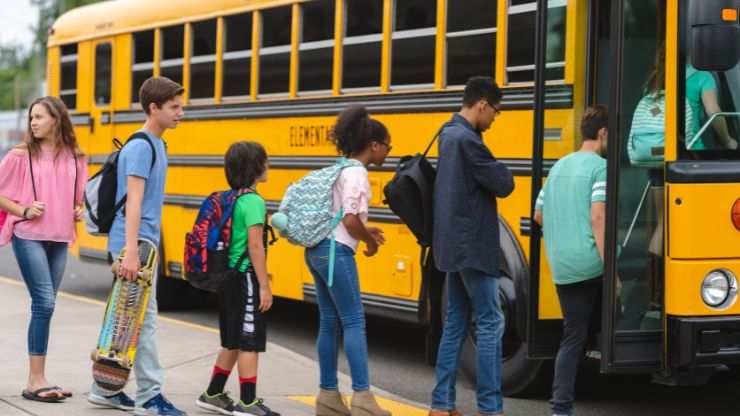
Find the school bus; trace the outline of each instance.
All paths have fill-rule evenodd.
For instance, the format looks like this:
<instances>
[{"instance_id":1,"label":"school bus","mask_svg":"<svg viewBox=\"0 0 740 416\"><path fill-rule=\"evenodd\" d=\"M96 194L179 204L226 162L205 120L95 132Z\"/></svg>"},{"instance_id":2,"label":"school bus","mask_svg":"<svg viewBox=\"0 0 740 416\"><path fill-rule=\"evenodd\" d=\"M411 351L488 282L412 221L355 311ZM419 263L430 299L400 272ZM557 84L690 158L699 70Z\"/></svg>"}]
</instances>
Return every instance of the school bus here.
<instances>
[{"instance_id":1,"label":"school bus","mask_svg":"<svg viewBox=\"0 0 740 416\"><path fill-rule=\"evenodd\" d=\"M493 75L504 89L503 112L483 139L515 176L516 191L499 202L502 256L500 295L506 318L503 373L505 393L514 395L529 387L558 347L562 317L537 227L531 220L534 197L553 162L580 146L579 120L585 105L604 104L610 107L606 249L601 332L593 347L604 373L632 372L653 374L656 381L673 384L701 383L718 369L740 363L740 323L736 276L740 273L740 153L719 147L714 127L721 118L730 134L737 139L740 78L737 64L738 1L704 0L210 0L117 0L83 7L66 13L53 24L48 41L48 93L61 97L72 110L77 135L95 170L112 150L113 137L125 139L145 121L136 96L140 84L151 75L164 75L185 85L186 115L178 129L167 132L169 167L162 227L162 271L157 297L162 307L185 306L192 291L181 275L184 234L191 226L201 201L209 192L226 188L222 157L229 143L245 139L261 141L270 155L270 179L258 189L274 212L287 185L309 171L332 163L337 154L327 135L337 114L348 105L360 103L389 127L395 148L384 166L371 169L372 201L369 221L383 229L388 242L372 260L358 255L363 302L368 312L429 327L429 341L418 349L433 359L444 313L444 275L421 265L419 248L412 234L384 204L382 191L401 156L421 151L438 129L461 105L463 84L472 75ZM631 164L627 156L632 115L653 72L664 100L664 146L652 149L667 161L658 174L665 182L651 180L657 173ZM315 289L300 249L282 240L270 249L268 264L276 296L308 302L315 300ZM696 132L683 127L687 115L683 103L696 91L685 82L691 62L717 85L711 88L721 110L701 113L704 150L686 150ZM81 259L107 261L106 240L82 234L75 250ZM462 360L467 373L475 373L475 335L472 321Z\"/></svg>"}]
</instances>

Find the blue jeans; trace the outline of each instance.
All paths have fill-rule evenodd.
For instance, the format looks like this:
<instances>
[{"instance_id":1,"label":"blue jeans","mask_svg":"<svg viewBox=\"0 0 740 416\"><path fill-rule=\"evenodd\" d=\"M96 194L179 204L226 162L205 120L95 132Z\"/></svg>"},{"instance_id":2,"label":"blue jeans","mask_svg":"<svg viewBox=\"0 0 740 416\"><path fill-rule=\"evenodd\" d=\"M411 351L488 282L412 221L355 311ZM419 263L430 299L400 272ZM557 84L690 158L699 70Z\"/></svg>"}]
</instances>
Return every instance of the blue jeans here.
<instances>
[{"instance_id":1,"label":"blue jeans","mask_svg":"<svg viewBox=\"0 0 740 416\"><path fill-rule=\"evenodd\" d=\"M28 350L30 355L43 356L47 354L48 342L51 318L54 311L57 292L61 283L66 265L68 244L59 242L28 240L12 236L12 247L20 269L21 273L31 297L31 318L28 330Z\"/></svg>"},{"instance_id":2,"label":"blue jeans","mask_svg":"<svg viewBox=\"0 0 740 416\"><path fill-rule=\"evenodd\" d=\"M348 246L336 242L333 283L332 287L327 286L329 255L329 240L325 240L315 247L305 249L305 261L314 278L320 317L320 325L317 343L320 372L320 388L328 390L338 390L337 369L338 353L340 336L339 332L340 326L344 334L344 348L349 364L352 381L352 390L357 391L369 390L368 353L365 326L365 317L360 295L359 280L354 253Z\"/></svg>"},{"instance_id":3,"label":"blue jeans","mask_svg":"<svg viewBox=\"0 0 740 416\"><path fill-rule=\"evenodd\" d=\"M468 332L468 319L471 307L476 326L477 352L477 399L479 412L484 415L495 415L503 412L503 402L501 388L501 369L502 355L501 344L505 322L498 296L498 277L475 270L466 269L460 272L448 273L446 279L448 292L447 318L438 352L436 371L437 383L432 394L432 408L438 410L453 410L456 406L456 393L455 386L461 351Z\"/></svg>"},{"instance_id":4,"label":"blue jeans","mask_svg":"<svg viewBox=\"0 0 740 416\"><path fill-rule=\"evenodd\" d=\"M137 388L135 400L137 407L141 407L148 401L161 393L161 387L163 383L163 370L160 363L157 349L156 338L157 318L158 310L156 298L157 282L158 277L156 271L159 268L155 267L155 273L153 277L152 291L151 291L143 324L140 333L134 365L134 371L136 379ZM104 397L107 393L103 391L93 382L91 389L91 393ZM111 253L113 259L118 258L118 253Z\"/></svg>"}]
</instances>

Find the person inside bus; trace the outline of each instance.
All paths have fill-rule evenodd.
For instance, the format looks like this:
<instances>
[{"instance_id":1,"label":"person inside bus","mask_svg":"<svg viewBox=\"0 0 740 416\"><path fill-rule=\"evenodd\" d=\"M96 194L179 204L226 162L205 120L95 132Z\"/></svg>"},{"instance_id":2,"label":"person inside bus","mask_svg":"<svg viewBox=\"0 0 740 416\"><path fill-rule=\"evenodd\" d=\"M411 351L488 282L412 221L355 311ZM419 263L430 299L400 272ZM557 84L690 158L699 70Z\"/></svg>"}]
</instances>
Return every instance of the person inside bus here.
<instances>
[{"instance_id":1,"label":"person inside bus","mask_svg":"<svg viewBox=\"0 0 740 416\"><path fill-rule=\"evenodd\" d=\"M80 149L65 104L57 97L43 97L34 101L29 108L26 135L23 142L7 153L0 164L0 247L10 243L31 299L31 317L28 329L29 374L22 395L25 399L43 402L59 402L71 396L71 392L49 383L45 376L46 359L51 319L54 311L57 293L63 277L67 258L68 245L76 239L75 222L82 218L82 199L87 171L87 161Z\"/></svg>"},{"instance_id":2,"label":"person inside bus","mask_svg":"<svg viewBox=\"0 0 740 416\"><path fill-rule=\"evenodd\" d=\"M430 416L461 416L456 409L456 394L455 387L461 350L468 331L470 309L476 323L477 351L477 394L478 416L503 415L503 403L501 383L502 349L502 338L504 331L504 317L498 293L500 246L497 198L504 198L514 191L513 173L502 163L497 161L482 139L482 133L489 128L500 112L502 92L491 77L474 77L469 79L464 89L462 109L440 131L438 149L438 170L434 187L434 208L433 249L435 263L439 271L447 273L446 282L448 294L447 317L439 347L436 365L436 385L432 393Z\"/></svg>"},{"instance_id":3,"label":"person inside bus","mask_svg":"<svg viewBox=\"0 0 740 416\"><path fill-rule=\"evenodd\" d=\"M608 114L606 107L596 106L585 110L581 123L582 143L580 150L563 157L551 169L546 183L538 195L535 207L535 221L543 227L545 249L560 303L563 319L563 333L556 359L551 404L553 416L569 416L573 414L576 374L583 356L589 334L598 330L601 306L606 202L606 153Z\"/></svg>"},{"instance_id":4,"label":"person inside bus","mask_svg":"<svg viewBox=\"0 0 740 416\"><path fill-rule=\"evenodd\" d=\"M333 186L333 211L337 213L343 210L343 218L334 231L335 242L333 284L329 284L329 273L332 242L329 237L316 246L305 249L305 261L314 279L320 320L317 345L320 374L320 390L316 403L316 416L390 416L391 412L381 408L370 390L364 308L362 303L355 255L360 241L364 242L366 246L364 253L368 258L374 256L385 241L382 229L367 226L369 207L369 202L372 198L367 169L368 165L382 166L391 148L391 137L385 125L370 117L364 106L351 106L340 113L331 135L338 151L342 156L359 161L363 166L352 166L344 168ZM353 392L350 411L338 389L337 365L340 330L343 334L344 348L349 365Z\"/></svg>"},{"instance_id":5,"label":"person inside bus","mask_svg":"<svg viewBox=\"0 0 740 416\"><path fill-rule=\"evenodd\" d=\"M165 77L151 77L142 84L139 93L140 101L147 118L141 131L147 134L150 144L143 140L135 140L123 147L119 154L118 163L116 201L127 195L125 208L117 212L108 237L108 251L112 258L116 258L125 246L126 254L119 266L118 274L130 280L135 280L139 270L138 241L144 238L159 246L164 190L168 163L165 143L161 138L166 129L175 129L183 115L183 86ZM135 402L123 392L111 396L93 383L88 401L94 405L127 411L134 410L136 415L159 416L183 416L187 413L178 409L163 396L162 389L164 376L157 352L156 339L157 302L156 298L157 276L153 275L153 286L140 332L134 369L137 387ZM155 149L156 155L152 153L151 143ZM156 162L152 166L152 157Z\"/></svg>"}]
</instances>

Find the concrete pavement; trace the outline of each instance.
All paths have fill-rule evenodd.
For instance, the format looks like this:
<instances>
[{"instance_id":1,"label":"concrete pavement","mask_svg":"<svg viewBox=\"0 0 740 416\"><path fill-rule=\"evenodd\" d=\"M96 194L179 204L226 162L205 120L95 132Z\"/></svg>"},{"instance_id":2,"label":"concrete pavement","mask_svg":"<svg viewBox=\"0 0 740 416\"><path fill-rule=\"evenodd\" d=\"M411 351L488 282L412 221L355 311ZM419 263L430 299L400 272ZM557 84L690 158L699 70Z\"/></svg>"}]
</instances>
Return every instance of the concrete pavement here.
<instances>
[{"instance_id":1,"label":"concrete pavement","mask_svg":"<svg viewBox=\"0 0 740 416\"><path fill-rule=\"evenodd\" d=\"M31 415L108 415L125 414L115 410L101 409L87 403L91 380L90 352L95 346L105 305L99 301L63 293L58 297L51 330L47 368L47 377L51 383L73 390L74 396L63 403L51 404L29 401L21 398L21 391L25 386L28 364L26 341L27 327L30 314L30 299L23 284L17 280L0 277L0 302L3 312L0 324L0 362L3 376L0 380L0 416ZM212 328L172 319L160 317L158 323L158 345L161 364L165 369L164 393L174 403L190 415L208 414L195 406L194 401L206 386L219 345L218 331ZM286 416L300 416L313 415L312 398L318 391L318 365L315 361L274 344L269 344L266 353L260 356L258 395L275 410ZM373 389L380 397L380 402L396 416L424 416L426 412L422 405L407 402L389 392ZM349 376L340 373L340 391L347 393L351 392ZM227 388L238 395L236 371L230 379ZM135 382L133 377L126 390L133 398Z\"/></svg>"}]
</instances>

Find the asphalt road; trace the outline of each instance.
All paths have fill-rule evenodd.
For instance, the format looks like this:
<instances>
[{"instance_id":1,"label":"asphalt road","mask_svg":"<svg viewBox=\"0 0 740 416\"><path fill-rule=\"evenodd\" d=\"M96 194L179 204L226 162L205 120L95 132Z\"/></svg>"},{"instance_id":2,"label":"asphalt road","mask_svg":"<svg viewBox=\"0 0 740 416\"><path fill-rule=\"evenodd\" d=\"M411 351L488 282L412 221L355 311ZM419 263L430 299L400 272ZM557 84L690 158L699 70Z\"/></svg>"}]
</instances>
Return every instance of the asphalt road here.
<instances>
[{"instance_id":1,"label":"asphalt road","mask_svg":"<svg viewBox=\"0 0 740 416\"><path fill-rule=\"evenodd\" d=\"M596 370L598 363L590 362L579 379L577 410L579 416L614 416L618 415L735 416L740 415L740 377L730 374L717 374L707 386L675 388L651 384L646 376L600 376ZM370 317L367 324L370 358L371 381L374 385L418 403L428 403L434 383L434 370L425 363L423 354L424 332L421 328L384 319ZM317 332L318 316L316 306L292 301L278 300L270 313L268 340L315 360L315 336ZM80 262L70 255L62 287L63 291L99 300L105 300L110 284L110 272L106 266ZM549 415L546 390L537 396L504 400L506 416ZM217 328L217 317L213 308L206 308L161 313L166 316ZM458 408L466 414L475 414L475 387L461 376L457 388ZM0 275L13 278L21 278L10 247L0 248ZM341 372L349 373L344 357L339 359Z\"/></svg>"}]
</instances>

